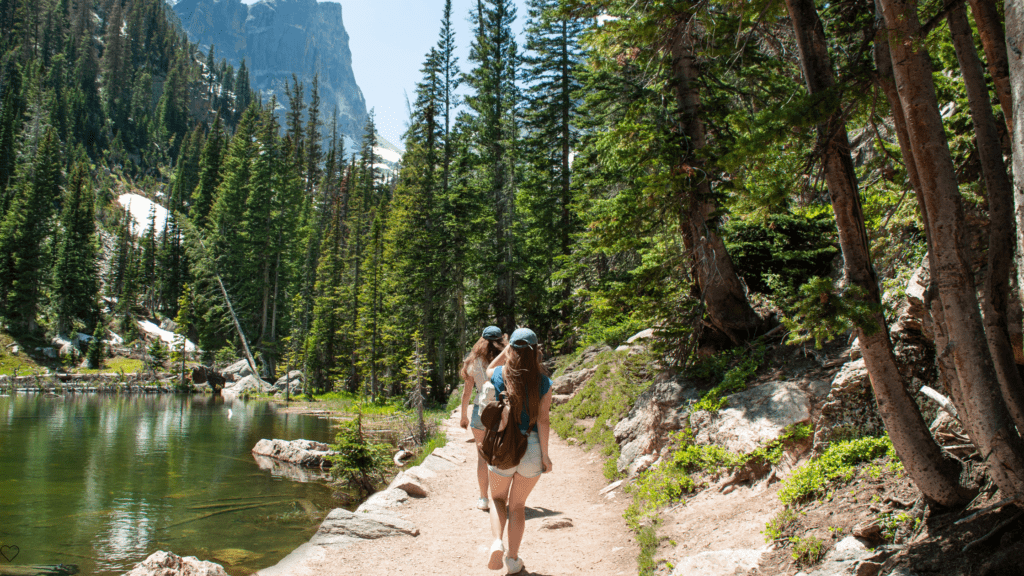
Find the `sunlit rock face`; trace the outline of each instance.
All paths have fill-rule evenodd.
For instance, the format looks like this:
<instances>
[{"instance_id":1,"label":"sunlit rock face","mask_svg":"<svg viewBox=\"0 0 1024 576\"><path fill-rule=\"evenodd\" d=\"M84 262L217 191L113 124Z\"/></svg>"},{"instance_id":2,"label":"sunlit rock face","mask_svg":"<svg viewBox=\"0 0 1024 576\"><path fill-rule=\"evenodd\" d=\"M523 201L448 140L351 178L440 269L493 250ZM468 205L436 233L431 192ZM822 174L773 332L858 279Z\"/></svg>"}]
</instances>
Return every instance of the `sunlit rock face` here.
<instances>
[{"instance_id":1,"label":"sunlit rock face","mask_svg":"<svg viewBox=\"0 0 1024 576\"><path fill-rule=\"evenodd\" d=\"M361 139L366 117L366 103L352 71L348 35L343 24L341 3L312 0L262 0L247 7L241 0L181 0L172 6L191 42L197 43L204 55L213 44L217 61L224 57L237 69L244 57L249 71L251 86L262 93L265 102L274 94L282 107L290 106L285 89L294 74L306 87L304 102L308 104L313 77L318 73L322 120L329 124L333 108L337 106L339 131L347 137L349 146Z\"/></svg>"}]
</instances>

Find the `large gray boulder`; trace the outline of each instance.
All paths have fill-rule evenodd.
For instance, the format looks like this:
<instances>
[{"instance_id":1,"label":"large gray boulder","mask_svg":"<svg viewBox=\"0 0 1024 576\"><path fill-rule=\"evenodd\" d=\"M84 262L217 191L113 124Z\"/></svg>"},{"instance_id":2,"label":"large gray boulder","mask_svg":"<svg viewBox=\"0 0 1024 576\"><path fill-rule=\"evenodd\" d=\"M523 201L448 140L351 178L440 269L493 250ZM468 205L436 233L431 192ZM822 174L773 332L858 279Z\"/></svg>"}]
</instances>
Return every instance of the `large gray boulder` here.
<instances>
[{"instance_id":1,"label":"large gray boulder","mask_svg":"<svg viewBox=\"0 0 1024 576\"><path fill-rule=\"evenodd\" d=\"M275 390L273 385L250 374L243 377L239 380L225 386L225 389L240 395L244 394L263 393L273 393Z\"/></svg>"},{"instance_id":2,"label":"large gray boulder","mask_svg":"<svg viewBox=\"0 0 1024 576\"><path fill-rule=\"evenodd\" d=\"M328 444L302 439L290 441L278 439L261 439L251 451L255 455L267 457L300 466L324 468L332 466L327 457L333 453Z\"/></svg>"},{"instance_id":3,"label":"large gray boulder","mask_svg":"<svg viewBox=\"0 0 1024 576\"><path fill-rule=\"evenodd\" d=\"M743 576L757 573L758 564L766 549L727 549L723 550L703 552L683 559L675 563L671 576Z\"/></svg>"},{"instance_id":4,"label":"large gray boulder","mask_svg":"<svg viewBox=\"0 0 1024 576\"><path fill-rule=\"evenodd\" d=\"M586 384L596 371L596 368L592 367L564 374L553 381L552 392L555 395L572 395Z\"/></svg>"},{"instance_id":5,"label":"large gray boulder","mask_svg":"<svg viewBox=\"0 0 1024 576\"><path fill-rule=\"evenodd\" d=\"M246 359L242 359L230 365L221 371L221 374L230 382L240 380L244 377L254 375Z\"/></svg>"},{"instance_id":6,"label":"large gray boulder","mask_svg":"<svg viewBox=\"0 0 1024 576\"><path fill-rule=\"evenodd\" d=\"M201 560L195 557L181 557L167 551L156 551L142 562L139 563L130 571L123 576L229 576L221 565Z\"/></svg>"},{"instance_id":7,"label":"large gray boulder","mask_svg":"<svg viewBox=\"0 0 1024 576\"><path fill-rule=\"evenodd\" d=\"M771 381L728 396L728 406L715 414L704 411L698 411L691 415L690 424L695 433L695 442L699 444L718 444L734 452L743 454L748 453L778 438L784 429L791 425L810 421L814 404L828 393L829 388L826 382L810 379L785 381Z\"/></svg>"},{"instance_id":8,"label":"large gray boulder","mask_svg":"<svg viewBox=\"0 0 1024 576\"><path fill-rule=\"evenodd\" d=\"M665 445L671 432L682 429L687 423L690 402L700 399L700 393L688 382L673 380L661 380L652 385L639 396L628 414L614 427L614 436L620 447L620 456L617 461L618 471L635 474L643 467L652 463Z\"/></svg>"},{"instance_id":9,"label":"large gray boulder","mask_svg":"<svg viewBox=\"0 0 1024 576\"><path fill-rule=\"evenodd\" d=\"M866 574L873 569L874 574L878 573L877 567L881 566L874 561L886 556L884 552L880 554L869 549L863 542L852 536L848 536L836 544L826 555L822 562L809 571L805 572L799 572L796 576L850 576Z\"/></svg>"},{"instance_id":10,"label":"large gray boulder","mask_svg":"<svg viewBox=\"0 0 1024 576\"><path fill-rule=\"evenodd\" d=\"M419 529L410 522L392 514L373 512L351 512L342 508L331 510L316 533L310 540L310 544L322 546L343 543L351 539L377 539L404 534L414 536L419 536Z\"/></svg>"},{"instance_id":11,"label":"large gray boulder","mask_svg":"<svg viewBox=\"0 0 1024 576\"><path fill-rule=\"evenodd\" d=\"M301 371L294 370L281 377L274 383L273 388L278 391L282 392L288 389L292 395L299 393L301 393L303 384L303 375Z\"/></svg>"},{"instance_id":12,"label":"large gray boulder","mask_svg":"<svg viewBox=\"0 0 1024 576\"><path fill-rule=\"evenodd\" d=\"M884 431L884 426L877 411L869 376L864 359L846 363L833 379L829 393L825 400L815 427L814 450L820 452L827 448L831 440L863 435L877 435Z\"/></svg>"}]
</instances>

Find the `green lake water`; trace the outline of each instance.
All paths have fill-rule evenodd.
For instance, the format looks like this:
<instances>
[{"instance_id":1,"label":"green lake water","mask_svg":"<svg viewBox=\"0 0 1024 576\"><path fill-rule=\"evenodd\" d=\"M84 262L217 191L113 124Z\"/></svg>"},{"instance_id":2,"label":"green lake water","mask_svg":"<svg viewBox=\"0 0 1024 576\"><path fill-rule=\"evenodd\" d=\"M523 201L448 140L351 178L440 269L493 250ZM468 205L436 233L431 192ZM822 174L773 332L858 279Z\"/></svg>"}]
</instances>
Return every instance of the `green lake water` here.
<instances>
[{"instance_id":1,"label":"green lake water","mask_svg":"<svg viewBox=\"0 0 1024 576\"><path fill-rule=\"evenodd\" d=\"M81 574L120 575L158 549L221 563L232 576L246 575L273 564L310 538L329 510L340 505L324 481L297 481L286 476L287 471L261 469L250 452L261 438L332 440L329 421L311 416L280 413L267 402L240 402L202 396L81 394L50 398L37 393L0 397L0 546L9 557L17 546L12 565L76 564Z\"/></svg>"}]
</instances>

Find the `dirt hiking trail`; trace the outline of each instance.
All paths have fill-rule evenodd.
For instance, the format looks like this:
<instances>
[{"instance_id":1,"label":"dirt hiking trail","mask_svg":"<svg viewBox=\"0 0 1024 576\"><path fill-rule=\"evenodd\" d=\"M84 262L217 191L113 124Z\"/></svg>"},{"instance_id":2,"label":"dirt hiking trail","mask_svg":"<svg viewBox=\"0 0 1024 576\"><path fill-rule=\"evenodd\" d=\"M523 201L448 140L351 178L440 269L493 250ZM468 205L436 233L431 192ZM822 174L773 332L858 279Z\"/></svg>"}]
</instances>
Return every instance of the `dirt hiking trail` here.
<instances>
[{"instance_id":1,"label":"dirt hiking trail","mask_svg":"<svg viewBox=\"0 0 1024 576\"><path fill-rule=\"evenodd\" d=\"M476 452L471 433L459 427L457 411L441 425L448 437L448 445L443 450L444 457L456 465L453 469L440 471L428 482L426 498L413 498L393 510L420 530L418 537L405 535L358 541L340 548L327 548L266 572L284 571L291 576L324 576L347 575L380 576L413 575L482 576L504 574L506 570L491 571L486 566L491 537L488 513L475 508L478 491L476 483ZM519 555L526 564L522 576L560 576L581 575L624 576L637 574L638 545L621 516L630 499L617 489L603 496L599 492L609 484L603 475L601 454L570 446L552 431L549 446L554 471L543 476L527 500L526 529ZM547 527L567 518L572 526L554 528Z\"/></svg>"}]
</instances>

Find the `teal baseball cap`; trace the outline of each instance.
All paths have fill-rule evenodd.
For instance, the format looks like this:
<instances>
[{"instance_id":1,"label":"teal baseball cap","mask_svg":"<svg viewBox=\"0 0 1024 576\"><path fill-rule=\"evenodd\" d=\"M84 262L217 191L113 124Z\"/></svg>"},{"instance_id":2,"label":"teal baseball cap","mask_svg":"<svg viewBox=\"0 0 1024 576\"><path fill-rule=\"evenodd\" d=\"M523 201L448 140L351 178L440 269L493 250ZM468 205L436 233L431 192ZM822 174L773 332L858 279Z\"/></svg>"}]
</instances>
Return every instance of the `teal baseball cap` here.
<instances>
[{"instance_id":1,"label":"teal baseball cap","mask_svg":"<svg viewBox=\"0 0 1024 576\"><path fill-rule=\"evenodd\" d=\"M537 343L537 337L535 333L528 328L519 328L513 332L510 338L511 345L515 348L533 348Z\"/></svg>"},{"instance_id":2,"label":"teal baseball cap","mask_svg":"<svg viewBox=\"0 0 1024 576\"><path fill-rule=\"evenodd\" d=\"M501 340L503 334L500 328L492 325L485 328L482 333L482 338L491 341L496 341Z\"/></svg>"}]
</instances>

